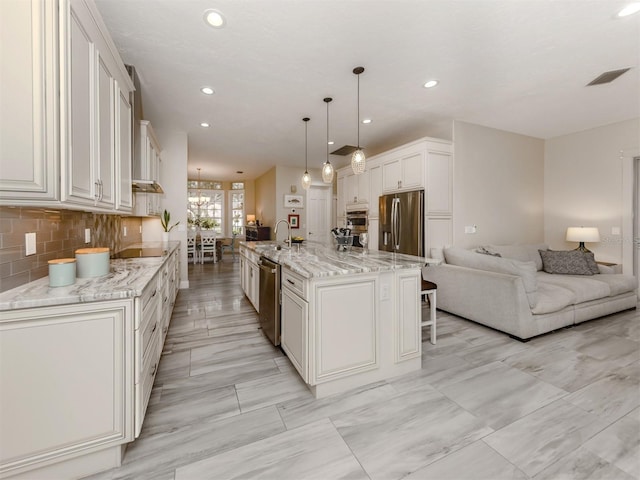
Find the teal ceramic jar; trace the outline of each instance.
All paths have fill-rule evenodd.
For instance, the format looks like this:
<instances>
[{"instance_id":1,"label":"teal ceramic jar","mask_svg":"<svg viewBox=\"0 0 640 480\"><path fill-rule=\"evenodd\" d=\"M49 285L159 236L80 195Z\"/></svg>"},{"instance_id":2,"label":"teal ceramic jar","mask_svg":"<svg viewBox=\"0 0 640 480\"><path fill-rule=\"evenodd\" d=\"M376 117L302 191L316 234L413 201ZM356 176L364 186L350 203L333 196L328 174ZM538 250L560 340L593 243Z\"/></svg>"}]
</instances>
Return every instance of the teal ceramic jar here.
<instances>
[{"instance_id":1,"label":"teal ceramic jar","mask_svg":"<svg viewBox=\"0 0 640 480\"><path fill-rule=\"evenodd\" d=\"M77 272L77 276L80 278L86 278L103 276L109 273L110 265L110 253L109 248L99 247L95 248L84 248L76 250Z\"/></svg>"},{"instance_id":2,"label":"teal ceramic jar","mask_svg":"<svg viewBox=\"0 0 640 480\"><path fill-rule=\"evenodd\" d=\"M59 287L74 284L76 279L76 258L64 258L62 259L56 259L48 261L49 271L49 287Z\"/></svg>"}]
</instances>

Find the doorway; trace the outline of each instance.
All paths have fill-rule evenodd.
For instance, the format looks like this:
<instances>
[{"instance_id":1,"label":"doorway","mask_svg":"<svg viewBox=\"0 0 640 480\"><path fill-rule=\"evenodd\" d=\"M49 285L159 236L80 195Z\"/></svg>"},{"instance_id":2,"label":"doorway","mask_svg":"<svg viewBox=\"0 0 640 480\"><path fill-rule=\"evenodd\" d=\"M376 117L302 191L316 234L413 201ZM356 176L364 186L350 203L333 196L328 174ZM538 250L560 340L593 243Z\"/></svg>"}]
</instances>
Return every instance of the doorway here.
<instances>
[{"instance_id":1,"label":"doorway","mask_svg":"<svg viewBox=\"0 0 640 480\"><path fill-rule=\"evenodd\" d=\"M313 241L328 243L330 240L329 236L331 227L331 197L332 193L331 186L316 186L312 185L309 189L307 197L308 199L307 225L307 239Z\"/></svg>"}]
</instances>

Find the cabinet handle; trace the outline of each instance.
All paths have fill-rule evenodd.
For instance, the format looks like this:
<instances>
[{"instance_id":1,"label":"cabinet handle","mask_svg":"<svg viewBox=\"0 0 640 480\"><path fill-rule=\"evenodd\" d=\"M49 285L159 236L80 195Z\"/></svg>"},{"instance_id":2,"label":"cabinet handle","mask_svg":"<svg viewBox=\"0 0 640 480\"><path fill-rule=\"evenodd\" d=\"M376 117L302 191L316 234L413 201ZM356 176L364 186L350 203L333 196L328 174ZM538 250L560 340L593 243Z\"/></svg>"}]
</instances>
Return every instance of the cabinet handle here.
<instances>
[{"instance_id":1,"label":"cabinet handle","mask_svg":"<svg viewBox=\"0 0 640 480\"><path fill-rule=\"evenodd\" d=\"M154 376L156 372L157 366L157 364L158 366L157 361L154 365L150 374L153 377Z\"/></svg>"},{"instance_id":2,"label":"cabinet handle","mask_svg":"<svg viewBox=\"0 0 640 480\"><path fill-rule=\"evenodd\" d=\"M154 325L154 326L151 333L153 334L157 328L158 324L157 321Z\"/></svg>"},{"instance_id":3,"label":"cabinet handle","mask_svg":"<svg viewBox=\"0 0 640 480\"><path fill-rule=\"evenodd\" d=\"M152 298L156 295L157 291L157 288L155 291L154 289L153 295L152 293L151 298Z\"/></svg>"},{"instance_id":4,"label":"cabinet handle","mask_svg":"<svg viewBox=\"0 0 640 480\"><path fill-rule=\"evenodd\" d=\"M288 283L295 286L296 285L295 282L289 279L286 279Z\"/></svg>"},{"instance_id":5,"label":"cabinet handle","mask_svg":"<svg viewBox=\"0 0 640 480\"><path fill-rule=\"evenodd\" d=\"M94 205L96 205L100 198L99 183L99 181L95 181L94 184L95 188L94 199Z\"/></svg>"}]
</instances>

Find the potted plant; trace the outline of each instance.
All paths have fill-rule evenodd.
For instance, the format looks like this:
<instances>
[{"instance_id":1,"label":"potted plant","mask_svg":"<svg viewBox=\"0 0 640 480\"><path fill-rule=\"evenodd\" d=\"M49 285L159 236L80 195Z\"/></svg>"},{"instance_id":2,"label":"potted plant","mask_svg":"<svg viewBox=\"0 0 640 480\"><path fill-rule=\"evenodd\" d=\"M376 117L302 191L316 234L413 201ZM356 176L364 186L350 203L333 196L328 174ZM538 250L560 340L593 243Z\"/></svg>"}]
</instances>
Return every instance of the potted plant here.
<instances>
[{"instance_id":1,"label":"potted plant","mask_svg":"<svg viewBox=\"0 0 640 480\"><path fill-rule=\"evenodd\" d=\"M162 239L165 243L169 241L169 233L173 228L179 224L179 222L177 222L172 225L170 223L170 213L165 209L161 218L161 224L163 228L163 234Z\"/></svg>"}]
</instances>

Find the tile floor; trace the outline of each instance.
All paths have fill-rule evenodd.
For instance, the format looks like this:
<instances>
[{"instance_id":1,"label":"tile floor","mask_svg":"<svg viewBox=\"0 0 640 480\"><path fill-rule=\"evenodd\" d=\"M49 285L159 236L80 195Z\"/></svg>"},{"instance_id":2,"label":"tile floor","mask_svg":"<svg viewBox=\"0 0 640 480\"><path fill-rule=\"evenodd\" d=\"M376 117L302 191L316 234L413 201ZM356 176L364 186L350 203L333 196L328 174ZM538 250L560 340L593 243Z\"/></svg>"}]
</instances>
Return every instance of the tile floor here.
<instances>
[{"instance_id":1,"label":"tile floor","mask_svg":"<svg viewBox=\"0 0 640 480\"><path fill-rule=\"evenodd\" d=\"M438 311L439 332L437 345L431 345L424 331L422 371L315 401L280 350L271 346L258 328L256 313L240 290L238 264L226 259L218 264L189 265L190 289L179 293L163 355L140 438L128 447L122 467L91 477L93 479L217 480L228 479L406 479L410 480L549 479L640 479L640 311L625 312L521 343L495 331Z\"/></svg>"}]
</instances>

